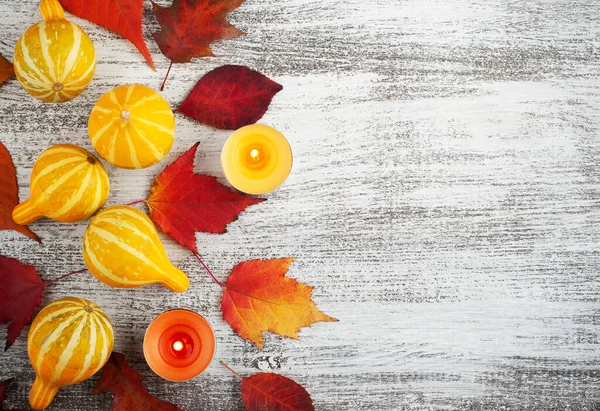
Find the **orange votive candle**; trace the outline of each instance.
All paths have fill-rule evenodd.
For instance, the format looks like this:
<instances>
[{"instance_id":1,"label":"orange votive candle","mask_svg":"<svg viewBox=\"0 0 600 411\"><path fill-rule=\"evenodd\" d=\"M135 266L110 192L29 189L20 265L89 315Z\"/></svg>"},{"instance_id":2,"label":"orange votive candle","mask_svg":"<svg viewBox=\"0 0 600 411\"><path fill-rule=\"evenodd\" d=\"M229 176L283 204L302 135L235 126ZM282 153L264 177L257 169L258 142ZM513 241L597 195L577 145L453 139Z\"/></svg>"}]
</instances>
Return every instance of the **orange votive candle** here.
<instances>
[{"instance_id":1,"label":"orange votive candle","mask_svg":"<svg viewBox=\"0 0 600 411\"><path fill-rule=\"evenodd\" d=\"M238 190L248 194L258 195L267 193L279 187L286 179L291 171L292 163L292 151L287 139L277 130L266 125L257 124L243 127L234 132L225 143L221 155L221 162L224 173L230 184Z\"/></svg>"},{"instance_id":2,"label":"orange votive candle","mask_svg":"<svg viewBox=\"0 0 600 411\"><path fill-rule=\"evenodd\" d=\"M211 326L203 317L193 311L182 309L177 309L164 312L157 317L148 327L144 338L143 348L146 361L152 370L161 377L173 381L184 381L195 377L202 373L210 364L214 356L216 345L214 334Z\"/></svg>"}]
</instances>

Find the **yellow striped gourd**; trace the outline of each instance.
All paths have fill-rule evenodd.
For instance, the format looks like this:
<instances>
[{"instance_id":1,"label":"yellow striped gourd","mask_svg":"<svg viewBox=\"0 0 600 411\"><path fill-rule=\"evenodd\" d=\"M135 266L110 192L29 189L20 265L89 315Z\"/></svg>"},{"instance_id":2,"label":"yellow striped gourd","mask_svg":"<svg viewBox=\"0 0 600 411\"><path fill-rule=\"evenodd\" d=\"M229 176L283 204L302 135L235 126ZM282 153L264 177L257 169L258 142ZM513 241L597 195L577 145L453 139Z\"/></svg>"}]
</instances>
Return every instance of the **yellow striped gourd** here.
<instances>
[{"instance_id":1,"label":"yellow striped gourd","mask_svg":"<svg viewBox=\"0 0 600 411\"><path fill-rule=\"evenodd\" d=\"M124 168L133 169L145 168L155 164L164 158L169 152L174 141L175 119L172 111L167 101L157 92L149 87L137 84L129 84L112 89L101 97L93 108L88 121L88 133L93 146L100 156L113 165Z\"/></svg>"},{"instance_id":2,"label":"yellow striped gourd","mask_svg":"<svg viewBox=\"0 0 600 411\"><path fill-rule=\"evenodd\" d=\"M109 193L109 179L105 168L95 156L83 148L69 144L59 144L51 147L42 152L36 161L32 173L30 183L30 198L16 206L12 214L13 220L19 224L28 224L44 216L63 222L76 222L84 220L90 217L100 208L104 205Z\"/></svg>"},{"instance_id":3,"label":"yellow striped gourd","mask_svg":"<svg viewBox=\"0 0 600 411\"><path fill-rule=\"evenodd\" d=\"M32 408L39 410L46 408L52 401L60 387L85 381L103 367L112 352L114 339L112 326L106 314L95 304L84 299L72 297L65 297L51 303L42 309L31 324L28 336L28 351L30 360L36 374L36 379L30 391L29 401Z\"/></svg>"},{"instance_id":4,"label":"yellow striped gourd","mask_svg":"<svg viewBox=\"0 0 600 411\"><path fill-rule=\"evenodd\" d=\"M84 235L83 248L83 255L85 263L90 272L100 281L111 286L121 288L133 288L155 283L161 284L173 291L182 292L188 288L189 280L186 274L170 263L152 221L142 212L131 206L118 205L106 208L96 215L90 223Z\"/></svg>"},{"instance_id":5,"label":"yellow striped gourd","mask_svg":"<svg viewBox=\"0 0 600 411\"><path fill-rule=\"evenodd\" d=\"M92 79L95 69L95 52L93 44L87 34L77 25L65 19L64 11L58 0L41 0L40 9L43 20L27 29L17 42L14 54L14 67L16 76L24 89L33 96L43 101L57 103L71 100L83 92Z\"/></svg>"}]
</instances>

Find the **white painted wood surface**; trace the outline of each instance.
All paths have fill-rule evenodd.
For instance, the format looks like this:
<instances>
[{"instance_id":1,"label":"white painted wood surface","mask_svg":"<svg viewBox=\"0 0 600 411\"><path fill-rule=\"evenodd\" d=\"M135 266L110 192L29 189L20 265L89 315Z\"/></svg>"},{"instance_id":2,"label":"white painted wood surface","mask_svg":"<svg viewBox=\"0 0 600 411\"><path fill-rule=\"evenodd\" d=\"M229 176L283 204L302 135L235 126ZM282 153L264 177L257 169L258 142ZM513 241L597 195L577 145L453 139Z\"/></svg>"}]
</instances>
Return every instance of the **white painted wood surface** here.
<instances>
[{"instance_id":1,"label":"white painted wood surface","mask_svg":"<svg viewBox=\"0 0 600 411\"><path fill-rule=\"evenodd\" d=\"M150 392L187 410L242 410L238 380L215 361L205 374L187 383L170 383L154 375L143 360L141 343L147 323L166 308L183 307L199 311L213 323L218 341L217 356L245 375L269 370L291 377L309 390L318 410L470 409L476 410L543 409L600 409L599 253L600 137L600 3L592 0L376 0L292 0L288 1L248 0L230 19L248 35L214 45L216 57L174 67L164 95L176 108L202 74L222 64L246 64L284 85L262 121L281 130L290 139L295 155L294 169L286 184L265 203L252 207L222 235L197 235L203 260L224 280L235 263L252 258L297 256L290 275L315 286L314 299L323 311L341 320L302 330L300 342L267 335L264 352L243 341L222 321L219 308L221 292L187 251L163 235L168 254L193 279L189 292L177 295L157 286L125 291L108 288L86 273L49 287L42 303L70 294L92 299L106 310L116 329L116 347L143 376ZM98 68L91 87L73 103L53 106L36 102L12 80L0 88L0 139L9 148L17 167L22 200L28 195L28 179L34 159L48 145L69 142L91 149L86 130L88 112L102 93L115 86L136 81L158 89L168 65L150 36L158 28L147 1L143 29L159 72L153 72L130 43L90 23L74 18L90 35L97 48ZM112 189L108 205L146 198L154 176L196 141L200 141L197 170L222 177L218 159L221 147L230 132L215 130L178 114L176 142L167 160L145 171L128 171L109 167ZM79 248L86 224L65 225L43 219L32 227L46 243L42 246L10 232L0 232L0 253L34 265L45 281L84 266ZM0 359L0 378L15 377L7 405L27 409L27 394L33 379L23 335ZM21 32L38 20L37 1L0 1L0 53L9 57ZM89 396L96 378L60 391L50 410L109 410L111 395Z\"/></svg>"}]
</instances>

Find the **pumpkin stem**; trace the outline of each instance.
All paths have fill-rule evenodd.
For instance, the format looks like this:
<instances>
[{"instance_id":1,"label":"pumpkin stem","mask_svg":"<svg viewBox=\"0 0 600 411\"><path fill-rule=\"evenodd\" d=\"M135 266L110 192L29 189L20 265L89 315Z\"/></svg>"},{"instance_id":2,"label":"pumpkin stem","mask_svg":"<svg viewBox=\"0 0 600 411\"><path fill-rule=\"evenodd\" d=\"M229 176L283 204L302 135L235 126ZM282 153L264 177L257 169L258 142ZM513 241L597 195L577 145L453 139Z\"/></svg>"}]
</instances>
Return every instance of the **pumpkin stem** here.
<instances>
[{"instance_id":1,"label":"pumpkin stem","mask_svg":"<svg viewBox=\"0 0 600 411\"><path fill-rule=\"evenodd\" d=\"M40 4L40 12L44 20L65 19L64 9L61 5L58 0L42 0Z\"/></svg>"}]
</instances>

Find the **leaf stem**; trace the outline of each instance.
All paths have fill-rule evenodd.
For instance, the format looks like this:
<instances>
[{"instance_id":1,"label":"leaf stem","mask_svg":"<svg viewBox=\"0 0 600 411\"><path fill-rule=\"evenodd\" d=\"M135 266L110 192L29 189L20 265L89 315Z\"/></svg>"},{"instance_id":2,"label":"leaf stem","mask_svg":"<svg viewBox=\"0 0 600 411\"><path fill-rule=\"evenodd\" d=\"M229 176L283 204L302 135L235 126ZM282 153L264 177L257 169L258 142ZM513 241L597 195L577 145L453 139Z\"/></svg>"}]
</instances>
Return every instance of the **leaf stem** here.
<instances>
[{"instance_id":1,"label":"leaf stem","mask_svg":"<svg viewBox=\"0 0 600 411\"><path fill-rule=\"evenodd\" d=\"M126 205L130 206L141 203L145 203L147 201L145 200L138 200L127 204Z\"/></svg>"},{"instance_id":2,"label":"leaf stem","mask_svg":"<svg viewBox=\"0 0 600 411\"><path fill-rule=\"evenodd\" d=\"M160 88L161 93L164 90L166 82L168 78L171 68L173 64L173 63L172 59L169 67L162 84Z\"/></svg>"},{"instance_id":3,"label":"leaf stem","mask_svg":"<svg viewBox=\"0 0 600 411\"><path fill-rule=\"evenodd\" d=\"M241 375L230 367L223 361L221 359L220 363L227 369L237 376L242 380L244 379Z\"/></svg>"},{"instance_id":4,"label":"leaf stem","mask_svg":"<svg viewBox=\"0 0 600 411\"><path fill-rule=\"evenodd\" d=\"M202 260L197 253L194 252L193 254L208 273L212 278L215 283L216 283L223 288L224 287L222 283L217 279L211 271Z\"/></svg>"},{"instance_id":5,"label":"leaf stem","mask_svg":"<svg viewBox=\"0 0 600 411\"><path fill-rule=\"evenodd\" d=\"M62 279L73 275L76 274L88 271L88 270L86 267L85 269L77 270L61 276L51 281L45 283L46 287L47 286L51 285Z\"/></svg>"}]
</instances>

